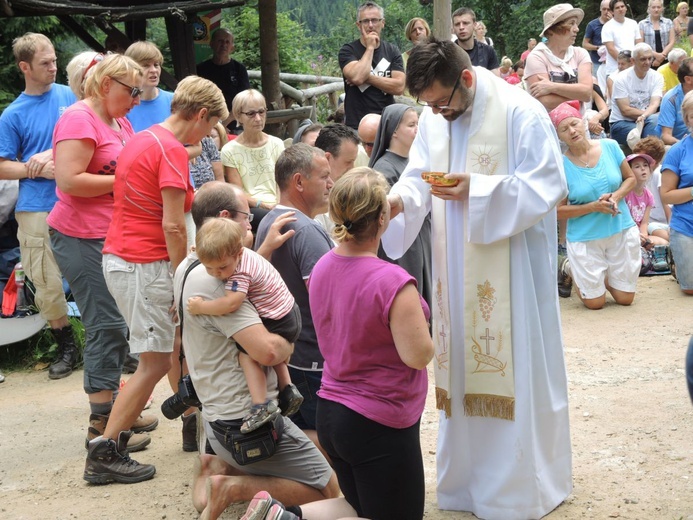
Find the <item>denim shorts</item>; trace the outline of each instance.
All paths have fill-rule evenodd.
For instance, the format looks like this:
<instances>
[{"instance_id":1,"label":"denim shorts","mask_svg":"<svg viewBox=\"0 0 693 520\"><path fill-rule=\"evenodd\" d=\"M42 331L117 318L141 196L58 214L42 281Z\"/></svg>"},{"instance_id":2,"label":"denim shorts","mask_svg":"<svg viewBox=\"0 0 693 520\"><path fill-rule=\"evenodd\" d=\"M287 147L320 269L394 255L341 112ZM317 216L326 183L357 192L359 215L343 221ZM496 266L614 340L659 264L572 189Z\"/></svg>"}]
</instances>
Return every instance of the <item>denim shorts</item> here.
<instances>
[{"instance_id":1,"label":"denim shorts","mask_svg":"<svg viewBox=\"0 0 693 520\"><path fill-rule=\"evenodd\" d=\"M670 228L670 246L676 269L676 275L679 285L682 290L693 290L693 237L688 236Z\"/></svg>"},{"instance_id":2,"label":"denim shorts","mask_svg":"<svg viewBox=\"0 0 693 520\"><path fill-rule=\"evenodd\" d=\"M109 290L113 296L130 330L130 353L156 352L163 353L172 352L176 325L168 312L173 304L173 284L169 261L157 261L143 264L129 262L113 254L106 254L103 258L103 272Z\"/></svg>"}]
</instances>

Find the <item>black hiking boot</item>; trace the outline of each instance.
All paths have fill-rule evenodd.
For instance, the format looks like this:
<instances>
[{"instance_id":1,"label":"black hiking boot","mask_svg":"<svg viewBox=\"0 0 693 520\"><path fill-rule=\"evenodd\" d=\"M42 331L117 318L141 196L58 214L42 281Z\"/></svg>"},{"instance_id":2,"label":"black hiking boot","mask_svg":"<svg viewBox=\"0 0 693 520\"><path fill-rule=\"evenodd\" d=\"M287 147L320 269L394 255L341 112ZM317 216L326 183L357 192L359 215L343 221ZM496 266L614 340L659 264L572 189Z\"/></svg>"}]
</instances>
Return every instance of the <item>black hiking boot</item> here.
<instances>
[{"instance_id":1,"label":"black hiking boot","mask_svg":"<svg viewBox=\"0 0 693 520\"><path fill-rule=\"evenodd\" d=\"M75 343L73 331L70 324L60 329L50 329L58 345L57 358L49 367L49 379L60 379L69 376L73 371L79 359L79 351Z\"/></svg>"},{"instance_id":2,"label":"black hiking boot","mask_svg":"<svg viewBox=\"0 0 693 520\"><path fill-rule=\"evenodd\" d=\"M144 481L152 478L156 471L154 465L141 464L129 457L126 446L132 432L124 431L119 434L117 443L109 438L100 437L89 442L87 459L83 479L92 484L106 484L111 482L128 483L135 483Z\"/></svg>"},{"instance_id":3,"label":"black hiking boot","mask_svg":"<svg viewBox=\"0 0 693 520\"><path fill-rule=\"evenodd\" d=\"M183 424L182 429L182 449L186 452L194 452L198 451L197 426L197 414L192 412L189 416L181 416Z\"/></svg>"}]
</instances>

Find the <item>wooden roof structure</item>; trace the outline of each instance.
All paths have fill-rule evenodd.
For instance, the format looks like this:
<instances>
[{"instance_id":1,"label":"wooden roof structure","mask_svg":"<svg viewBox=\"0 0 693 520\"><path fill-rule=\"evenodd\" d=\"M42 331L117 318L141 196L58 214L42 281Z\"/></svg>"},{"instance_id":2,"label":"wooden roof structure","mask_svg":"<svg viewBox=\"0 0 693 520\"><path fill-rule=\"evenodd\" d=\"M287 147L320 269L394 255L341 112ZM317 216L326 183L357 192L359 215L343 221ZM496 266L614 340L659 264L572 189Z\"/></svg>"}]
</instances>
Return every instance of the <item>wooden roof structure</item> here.
<instances>
[{"instance_id":1,"label":"wooden roof structure","mask_svg":"<svg viewBox=\"0 0 693 520\"><path fill-rule=\"evenodd\" d=\"M55 16L88 46L94 50L105 51L103 45L91 35L74 15L83 15L89 17L104 33L117 41L123 48L127 48L132 42L146 39L146 19L165 17L166 25L174 71L174 75L162 70L161 81L170 89L174 90L178 80L195 72L196 68L193 44L192 24L188 23L197 13L211 10L245 5L246 0L171 0L163 1L141 0L0 0L0 19L17 16L26 17ZM115 22L125 22L125 34L114 26Z\"/></svg>"},{"instance_id":2,"label":"wooden roof structure","mask_svg":"<svg viewBox=\"0 0 693 520\"><path fill-rule=\"evenodd\" d=\"M184 19L190 14L215 9L244 5L246 0L174 0L162 1L140 0L94 0L90 1L78 0L0 0L0 17L25 16L39 16L84 15L101 18L109 22L116 22L132 20L145 20L151 18L174 16Z\"/></svg>"}]
</instances>

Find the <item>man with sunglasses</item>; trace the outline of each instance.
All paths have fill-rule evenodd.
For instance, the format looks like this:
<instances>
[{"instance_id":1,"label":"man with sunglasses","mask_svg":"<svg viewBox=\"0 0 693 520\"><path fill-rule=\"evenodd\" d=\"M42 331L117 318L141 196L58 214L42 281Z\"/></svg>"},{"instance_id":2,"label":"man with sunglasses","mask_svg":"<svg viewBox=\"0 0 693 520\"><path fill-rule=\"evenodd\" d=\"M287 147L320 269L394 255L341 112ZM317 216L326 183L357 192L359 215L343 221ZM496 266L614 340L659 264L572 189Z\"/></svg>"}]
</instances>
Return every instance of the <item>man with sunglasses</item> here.
<instances>
[{"instance_id":1,"label":"man with sunglasses","mask_svg":"<svg viewBox=\"0 0 693 520\"><path fill-rule=\"evenodd\" d=\"M57 58L51 41L43 34L27 33L13 41L13 50L18 67L24 76L25 90L4 111L0 117L0 179L19 180L19 197L15 208L22 263L26 275L33 283L36 290L35 301L43 318L47 320L58 346L56 359L49 368L49 379L57 379L69 376L77 363L79 354L67 315L67 307L62 282L62 276L51 250L46 217L57 201L52 146L53 129L60 116L77 99L69 87L55 83L57 72Z\"/></svg>"},{"instance_id":2,"label":"man with sunglasses","mask_svg":"<svg viewBox=\"0 0 693 520\"><path fill-rule=\"evenodd\" d=\"M406 169L389 194L392 220L381 241L388 256L398 258L412 245L427 214L432 211L433 302L432 329L436 353L436 404L440 410L437 458L438 502L440 509L470 511L480 518L499 519L542 518L568 497L572 488L567 386L556 284L556 206L567 194L558 139L544 107L535 99L481 67L473 67L468 55L454 42L433 39L412 49L407 66L407 88L424 108Z\"/></svg>"},{"instance_id":3,"label":"man with sunglasses","mask_svg":"<svg viewBox=\"0 0 693 520\"><path fill-rule=\"evenodd\" d=\"M385 107L395 102L394 96L403 94L405 81L403 60L400 51L396 46L381 40L380 35L385 25L384 9L374 2L367 2L358 7L356 24L360 33L360 38L343 46L339 53L339 63L343 73L345 90L345 107L346 125L356 130L363 116L370 113L380 114Z\"/></svg>"}]
</instances>

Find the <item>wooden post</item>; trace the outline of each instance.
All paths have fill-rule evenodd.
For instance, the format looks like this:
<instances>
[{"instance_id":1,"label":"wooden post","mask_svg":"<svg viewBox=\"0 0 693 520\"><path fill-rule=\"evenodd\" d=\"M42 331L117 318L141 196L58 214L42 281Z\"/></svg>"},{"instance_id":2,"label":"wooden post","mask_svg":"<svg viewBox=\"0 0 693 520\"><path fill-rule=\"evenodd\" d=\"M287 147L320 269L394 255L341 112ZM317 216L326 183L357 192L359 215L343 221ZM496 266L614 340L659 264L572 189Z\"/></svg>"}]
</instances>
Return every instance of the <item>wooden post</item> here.
<instances>
[{"instance_id":1,"label":"wooden post","mask_svg":"<svg viewBox=\"0 0 693 520\"><path fill-rule=\"evenodd\" d=\"M177 17L173 16L165 17L165 19L171 54L174 60L174 74L178 80L196 73L196 66L194 52L192 25L183 21Z\"/></svg>"},{"instance_id":2,"label":"wooden post","mask_svg":"<svg viewBox=\"0 0 693 520\"><path fill-rule=\"evenodd\" d=\"M276 0L259 0L259 23L260 33L263 37L260 40L261 76L262 90L268 104L276 103L278 106L281 101L281 94L279 82L279 61L277 43Z\"/></svg>"},{"instance_id":3,"label":"wooden post","mask_svg":"<svg viewBox=\"0 0 693 520\"><path fill-rule=\"evenodd\" d=\"M451 0L434 0L434 6L433 19L434 23L433 28L433 35L439 39L450 39L451 37L452 24L451 17Z\"/></svg>"}]
</instances>

